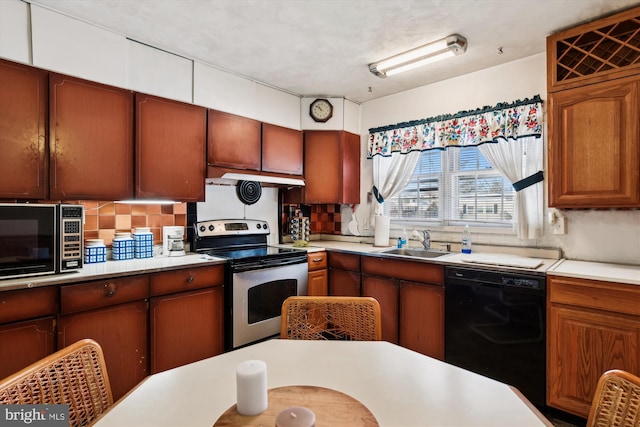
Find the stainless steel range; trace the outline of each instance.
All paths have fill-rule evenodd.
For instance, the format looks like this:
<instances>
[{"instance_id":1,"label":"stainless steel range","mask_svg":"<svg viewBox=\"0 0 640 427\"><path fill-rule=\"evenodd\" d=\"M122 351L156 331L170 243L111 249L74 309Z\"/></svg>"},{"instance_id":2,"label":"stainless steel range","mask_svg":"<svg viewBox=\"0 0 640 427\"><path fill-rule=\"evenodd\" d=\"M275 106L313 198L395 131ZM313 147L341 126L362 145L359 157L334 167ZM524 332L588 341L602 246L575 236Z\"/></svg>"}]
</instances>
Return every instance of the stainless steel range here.
<instances>
[{"instance_id":1,"label":"stainless steel range","mask_svg":"<svg viewBox=\"0 0 640 427\"><path fill-rule=\"evenodd\" d=\"M197 252L227 259L225 298L225 349L230 350L279 335L280 330L281 308L283 301L290 296L307 294L308 263L306 251L288 248L280 248L267 245L267 236L271 233L267 221L243 219L219 220L202 221L194 223L193 249Z\"/></svg>"}]
</instances>

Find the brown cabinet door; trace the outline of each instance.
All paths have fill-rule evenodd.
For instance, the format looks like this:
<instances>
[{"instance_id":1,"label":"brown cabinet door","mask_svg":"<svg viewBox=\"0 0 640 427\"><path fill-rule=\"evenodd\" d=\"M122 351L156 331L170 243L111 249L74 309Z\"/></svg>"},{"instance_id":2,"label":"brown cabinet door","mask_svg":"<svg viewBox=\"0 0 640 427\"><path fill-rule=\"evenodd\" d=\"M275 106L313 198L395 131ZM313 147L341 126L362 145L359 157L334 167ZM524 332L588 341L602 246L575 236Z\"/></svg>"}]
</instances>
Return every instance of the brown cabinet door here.
<instances>
[{"instance_id":1,"label":"brown cabinet door","mask_svg":"<svg viewBox=\"0 0 640 427\"><path fill-rule=\"evenodd\" d=\"M47 317L41 319L12 323L0 326L0 379L6 377L51 354L55 351L54 340L54 333L55 321L54 317Z\"/></svg>"},{"instance_id":2,"label":"brown cabinet door","mask_svg":"<svg viewBox=\"0 0 640 427\"><path fill-rule=\"evenodd\" d=\"M437 359L444 360L444 287L402 281L400 285L400 316L399 324L400 330L399 334L400 344L404 347Z\"/></svg>"},{"instance_id":3,"label":"brown cabinet door","mask_svg":"<svg viewBox=\"0 0 640 427\"><path fill-rule=\"evenodd\" d=\"M224 350L223 325L223 286L217 286L212 288L160 297L152 298L150 306L150 340L151 374L155 373L221 354Z\"/></svg>"},{"instance_id":4,"label":"brown cabinet door","mask_svg":"<svg viewBox=\"0 0 640 427\"><path fill-rule=\"evenodd\" d=\"M356 272L337 269L331 268L333 269L329 269L329 294L333 296L360 296L361 292L360 272Z\"/></svg>"},{"instance_id":5,"label":"brown cabinet door","mask_svg":"<svg viewBox=\"0 0 640 427\"><path fill-rule=\"evenodd\" d=\"M602 373L610 369L622 369L640 376L640 318L636 317L555 304L551 304L548 316L547 405L587 418L595 391L597 382Z\"/></svg>"},{"instance_id":6,"label":"brown cabinet door","mask_svg":"<svg viewBox=\"0 0 640 427\"><path fill-rule=\"evenodd\" d=\"M308 296L328 296L328 271L325 269L319 270L309 271L308 276Z\"/></svg>"},{"instance_id":7,"label":"brown cabinet door","mask_svg":"<svg viewBox=\"0 0 640 427\"><path fill-rule=\"evenodd\" d=\"M549 176L549 205L558 208L591 208L640 207L640 143L639 80L638 76L572 89L550 94L549 103L549 146L548 150Z\"/></svg>"},{"instance_id":8,"label":"brown cabinet door","mask_svg":"<svg viewBox=\"0 0 640 427\"><path fill-rule=\"evenodd\" d=\"M48 76L47 72L35 68L6 61L0 59L0 153L0 199L45 199L47 195L48 178L47 173L46 121L47 113L47 94Z\"/></svg>"},{"instance_id":9,"label":"brown cabinet door","mask_svg":"<svg viewBox=\"0 0 640 427\"><path fill-rule=\"evenodd\" d=\"M317 204L326 203L340 203L342 196L342 163L340 145L340 131L304 131L305 159L304 163L305 179L305 187L304 192L305 202Z\"/></svg>"},{"instance_id":10,"label":"brown cabinet door","mask_svg":"<svg viewBox=\"0 0 640 427\"><path fill-rule=\"evenodd\" d=\"M339 203L348 204L360 204L360 135L344 132L343 135L344 139L342 149L342 157L343 161L342 166L343 171L342 176L342 197Z\"/></svg>"},{"instance_id":11,"label":"brown cabinet door","mask_svg":"<svg viewBox=\"0 0 640 427\"><path fill-rule=\"evenodd\" d=\"M102 346L114 399L117 400L143 380L148 373L148 309L146 301L138 301L96 310L60 316L58 328L58 350L84 338L90 338L95 340Z\"/></svg>"},{"instance_id":12,"label":"brown cabinet door","mask_svg":"<svg viewBox=\"0 0 640 427\"><path fill-rule=\"evenodd\" d=\"M58 74L50 74L50 97L50 199L55 200L83 199L114 200L129 199L133 197L133 117L133 94L129 91Z\"/></svg>"},{"instance_id":13,"label":"brown cabinet door","mask_svg":"<svg viewBox=\"0 0 640 427\"><path fill-rule=\"evenodd\" d=\"M270 124L262 123L262 171L295 175L303 175L303 133L299 131Z\"/></svg>"},{"instance_id":14,"label":"brown cabinet door","mask_svg":"<svg viewBox=\"0 0 640 427\"><path fill-rule=\"evenodd\" d=\"M261 123L255 120L214 110L208 110L208 154L207 161L210 166L227 167L237 169L260 170L261 166Z\"/></svg>"},{"instance_id":15,"label":"brown cabinet door","mask_svg":"<svg viewBox=\"0 0 640 427\"><path fill-rule=\"evenodd\" d=\"M304 131L304 146L305 160L304 164L305 178L305 188L304 193L305 203L331 203L360 204L360 136L342 131Z\"/></svg>"},{"instance_id":16,"label":"brown cabinet door","mask_svg":"<svg viewBox=\"0 0 640 427\"><path fill-rule=\"evenodd\" d=\"M398 313L399 314L398 280L390 278L362 275L362 295L373 297L379 302L381 310L382 326L382 340L398 344L399 340Z\"/></svg>"},{"instance_id":17,"label":"brown cabinet door","mask_svg":"<svg viewBox=\"0 0 640 427\"><path fill-rule=\"evenodd\" d=\"M187 202L204 201L206 169L206 108L143 94L136 94L136 198L173 200Z\"/></svg>"}]
</instances>

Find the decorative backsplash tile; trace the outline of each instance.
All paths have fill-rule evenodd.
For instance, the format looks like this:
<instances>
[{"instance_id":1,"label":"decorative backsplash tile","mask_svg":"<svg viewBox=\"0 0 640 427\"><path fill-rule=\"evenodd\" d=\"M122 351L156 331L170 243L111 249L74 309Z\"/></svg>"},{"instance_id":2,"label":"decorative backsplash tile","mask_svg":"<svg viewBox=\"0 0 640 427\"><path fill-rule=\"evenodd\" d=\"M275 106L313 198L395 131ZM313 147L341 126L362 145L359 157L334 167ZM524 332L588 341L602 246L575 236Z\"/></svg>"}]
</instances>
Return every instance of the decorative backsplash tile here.
<instances>
[{"instance_id":1,"label":"decorative backsplash tile","mask_svg":"<svg viewBox=\"0 0 640 427\"><path fill-rule=\"evenodd\" d=\"M110 246L116 231L133 232L136 227L149 227L153 235L154 244L162 244L162 226L181 226L186 227L186 203L178 203L162 205L154 204L137 204L117 203L109 201L78 201L73 203L82 204L85 208L85 228L84 235L85 239L101 238L105 240L105 245Z\"/></svg>"}]
</instances>

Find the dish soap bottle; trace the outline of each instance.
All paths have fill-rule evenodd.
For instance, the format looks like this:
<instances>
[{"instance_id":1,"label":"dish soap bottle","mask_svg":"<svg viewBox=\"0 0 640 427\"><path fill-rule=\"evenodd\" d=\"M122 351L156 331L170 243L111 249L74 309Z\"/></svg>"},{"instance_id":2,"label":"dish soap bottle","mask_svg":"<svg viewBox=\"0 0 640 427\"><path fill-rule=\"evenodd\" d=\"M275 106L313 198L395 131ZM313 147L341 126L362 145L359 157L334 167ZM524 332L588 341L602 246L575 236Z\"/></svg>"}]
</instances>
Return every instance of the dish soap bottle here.
<instances>
[{"instance_id":1,"label":"dish soap bottle","mask_svg":"<svg viewBox=\"0 0 640 427\"><path fill-rule=\"evenodd\" d=\"M466 224L463 231L462 236L462 253L465 254L470 254L472 250L472 246L470 230L468 224Z\"/></svg>"}]
</instances>

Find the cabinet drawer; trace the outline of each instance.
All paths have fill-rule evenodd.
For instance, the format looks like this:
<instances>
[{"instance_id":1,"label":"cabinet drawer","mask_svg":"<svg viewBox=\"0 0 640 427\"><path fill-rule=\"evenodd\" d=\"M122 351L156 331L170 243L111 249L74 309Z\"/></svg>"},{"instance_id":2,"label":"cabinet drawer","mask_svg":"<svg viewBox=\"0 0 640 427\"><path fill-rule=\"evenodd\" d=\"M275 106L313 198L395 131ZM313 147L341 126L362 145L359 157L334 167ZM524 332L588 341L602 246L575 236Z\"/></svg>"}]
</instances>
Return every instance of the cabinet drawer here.
<instances>
[{"instance_id":1,"label":"cabinet drawer","mask_svg":"<svg viewBox=\"0 0 640 427\"><path fill-rule=\"evenodd\" d=\"M553 303L558 303L633 315L640 316L640 286L590 280L561 277L548 276L549 301Z\"/></svg>"},{"instance_id":2,"label":"cabinet drawer","mask_svg":"<svg viewBox=\"0 0 640 427\"><path fill-rule=\"evenodd\" d=\"M314 252L308 254L308 270L311 271L323 269L327 269L327 252Z\"/></svg>"},{"instance_id":3,"label":"cabinet drawer","mask_svg":"<svg viewBox=\"0 0 640 427\"><path fill-rule=\"evenodd\" d=\"M0 324L4 323L13 322L45 316L57 313L57 286L47 286L42 287L28 289L0 292Z\"/></svg>"},{"instance_id":4,"label":"cabinet drawer","mask_svg":"<svg viewBox=\"0 0 640 427\"><path fill-rule=\"evenodd\" d=\"M328 258L330 268L334 268L346 270L360 272L360 255L337 252L330 252Z\"/></svg>"},{"instance_id":5,"label":"cabinet drawer","mask_svg":"<svg viewBox=\"0 0 640 427\"><path fill-rule=\"evenodd\" d=\"M362 273L418 282L442 285L444 284L444 267L440 265L424 263L417 261L408 261L382 257L370 256L362 256Z\"/></svg>"},{"instance_id":6,"label":"cabinet drawer","mask_svg":"<svg viewBox=\"0 0 640 427\"><path fill-rule=\"evenodd\" d=\"M201 267L175 270L166 272L151 274L150 289L151 296L156 296L204 288L224 284L224 265L214 265L216 266Z\"/></svg>"},{"instance_id":7,"label":"cabinet drawer","mask_svg":"<svg viewBox=\"0 0 640 427\"><path fill-rule=\"evenodd\" d=\"M148 275L139 275L130 277L109 279L83 283L75 285L67 285L61 287L61 314L65 314L115 305L127 302L145 299L149 297L149 282Z\"/></svg>"}]
</instances>

